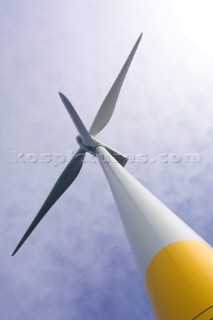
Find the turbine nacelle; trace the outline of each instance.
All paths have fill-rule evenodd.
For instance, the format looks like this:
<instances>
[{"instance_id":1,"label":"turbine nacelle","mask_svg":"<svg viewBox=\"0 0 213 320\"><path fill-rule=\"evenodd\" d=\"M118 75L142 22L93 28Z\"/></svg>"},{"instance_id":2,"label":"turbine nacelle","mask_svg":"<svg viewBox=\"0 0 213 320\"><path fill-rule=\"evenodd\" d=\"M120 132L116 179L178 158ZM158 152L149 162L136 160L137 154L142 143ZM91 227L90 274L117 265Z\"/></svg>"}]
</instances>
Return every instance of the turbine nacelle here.
<instances>
[{"instance_id":1,"label":"turbine nacelle","mask_svg":"<svg viewBox=\"0 0 213 320\"><path fill-rule=\"evenodd\" d=\"M87 152L93 155L95 155L95 150L97 146L96 145L94 146L88 146L84 145L82 138L79 134L77 137L76 135L76 140L79 146Z\"/></svg>"},{"instance_id":2,"label":"turbine nacelle","mask_svg":"<svg viewBox=\"0 0 213 320\"><path fill-rule=\"evenodd\" d=\"M82 139L80 135L79 134L76 138L76 140L80 147L86 151L94 156L96 156L96 148L99 146L101 146L105 148L110 154L113 158L123 166L127 163L128 159L128 157L124 155L121 154L121 153L105 144L99 140L91 136L95 145L94 147L84 145ZM108 161L108 159L105 160Z\"/></svg>"}]
</instances>

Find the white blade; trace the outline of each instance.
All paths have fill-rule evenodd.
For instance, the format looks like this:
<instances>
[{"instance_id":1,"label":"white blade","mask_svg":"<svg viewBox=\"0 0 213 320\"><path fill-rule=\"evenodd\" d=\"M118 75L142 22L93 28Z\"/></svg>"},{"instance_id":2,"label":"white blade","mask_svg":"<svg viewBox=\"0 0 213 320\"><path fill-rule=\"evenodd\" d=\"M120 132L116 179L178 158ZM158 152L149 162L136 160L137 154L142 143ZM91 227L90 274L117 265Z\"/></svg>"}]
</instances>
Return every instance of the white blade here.
<instances>
[{"instance_id":1,"label":"white blade","mask_svg":"<svg viewBox=\"0 0 213 320\"><path fill-rule=\"evenodd\" d=\"M82 139L84 146L89 146L94 147L95 145L92 138L91 137L84 125L76 111L69 100L61 93L59 91L59 95L63 103L71 117Z\"/></svg>"},{"instance_id":2,"label":"white blade","mask_svg":"<svg viewBox=\"0 0 213 320\"><path fill-rule=\"evenodd\" d=\"M141 34L135 44L124 65L115 81L103 102L94 120L89 132L91 135L96 136L107 124L111 118L121 89L123 83L128 70L133 58L138 46L142 36L142 34Z\"/></svg>"}]
</instances>

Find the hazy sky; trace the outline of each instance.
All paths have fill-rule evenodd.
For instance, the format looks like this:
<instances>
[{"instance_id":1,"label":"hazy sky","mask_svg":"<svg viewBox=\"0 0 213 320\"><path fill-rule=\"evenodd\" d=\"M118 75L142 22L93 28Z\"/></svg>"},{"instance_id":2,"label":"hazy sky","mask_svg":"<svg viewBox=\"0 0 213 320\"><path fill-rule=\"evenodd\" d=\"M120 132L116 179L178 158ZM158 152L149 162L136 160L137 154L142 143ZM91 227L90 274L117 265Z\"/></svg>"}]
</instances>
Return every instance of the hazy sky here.
<instances>
[{"instance_id":1,"label":"hazy sky","mask_svg":"<svg viewBox=\"0 0 213 320\"><path fill-rule=\"evenodd\" d=\"M158 159L155 163L129 162L125 168L131 173L210 243L213 243L212 191L213 187L212 163L213 157L212 145L213 65L212 21L213 11L212 1L148 0L85 1L63 0L14 1L0 1L0 90L2 143L1 148L1 191L0 250L1 254L0 275L0 320L35 320L39 319L56 320L151 320L153 317L144 288L131 253L110 189L98 163L89 156L77 180L50 211L14 258L10 255L36 214L66 163L56 165L56 154L62 154L68 158L78 147L75 140L76 130L58 95L58 91L63 92L72 102L85 124L89 128L98 109L124 62L139 34L143 31L143 37L126 79L112 120L100 135L101 140L131 157L141 154L149 155L149 159ZM34 162L45 152L54 160L49 163ZM197 154L199 161L195 163L187 163L186 154ZM168 154L168 164L158 161L161 154ZM16 158L17 153L25 153L21 160Z\"/></svg>"}]
</instances>

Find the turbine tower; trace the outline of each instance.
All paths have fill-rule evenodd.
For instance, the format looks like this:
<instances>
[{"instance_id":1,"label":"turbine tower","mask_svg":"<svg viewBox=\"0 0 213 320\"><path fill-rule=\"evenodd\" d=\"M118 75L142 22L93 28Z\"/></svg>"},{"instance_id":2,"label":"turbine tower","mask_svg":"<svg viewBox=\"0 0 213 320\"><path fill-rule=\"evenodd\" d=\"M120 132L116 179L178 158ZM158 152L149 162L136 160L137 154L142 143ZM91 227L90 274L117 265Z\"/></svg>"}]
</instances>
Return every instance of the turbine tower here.
<instances>
[{"instance_id":1,"label":"turbine tower","mask_svg":"<svg viewBox=\"0 0 213 320\"><path fill-rule=\"evenodd\" d=\"M37 225L53 205L72 183L80 172L86 152L90 152L98 158L109 184L116 203L135 259L142 277L145 281L147 291L156 319L165 320L208 320L213 319L213 251L211 246L177 216L124 169L127 158L95 138L98 133L106 126L112 115L125 77L142 36L141 33L124 65L101 106L89 131L85 127L69 100L61 92L59 94L78 131L77 141L80 147L73 158L62 173L36 216L14 251L13 255L18 251Z\"/></svg>"}]
</instances>

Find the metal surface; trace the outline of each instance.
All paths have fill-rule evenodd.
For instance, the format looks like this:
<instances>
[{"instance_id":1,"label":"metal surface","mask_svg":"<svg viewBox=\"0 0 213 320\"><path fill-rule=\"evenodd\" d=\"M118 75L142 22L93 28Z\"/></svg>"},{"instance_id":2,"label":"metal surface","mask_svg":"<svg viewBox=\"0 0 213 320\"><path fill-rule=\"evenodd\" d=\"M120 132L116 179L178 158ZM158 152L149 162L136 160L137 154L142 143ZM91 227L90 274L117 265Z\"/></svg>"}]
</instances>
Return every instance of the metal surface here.
<instances>
[{"instance_id":1,"label":"metal surface","mask_svg":"<svg viewBox=\"0 0 213 320\"><path fill-rule=\"evenodd\" d=\"M124 167L128 161L128 157L122 154L118 151L110 147L99 140L95 138L93 138L93 139L96 144L96 146L101 146L105 148L116 160L116 161Z\"/></svg>"},{"instance_id":2,"label":"metal surface","mask_svg":"<svg viewBox=\"0 0 213 320\"><path fill-rule=\"evenodd\" d=\"M124 227L139 269L143 277L148 265L157 252L169 244L181 240L196 240L205 241L158 199L152 194L111 157L109 153L102 147L98 147L96 150L96 154L107 178L120 214Z\"/></svg>"},{"instance_id":3,"label":"metal surface","mask_svg":"<svg viewBox=\"0 0 213 320\"><path fill-rule=\"evenodd\" d=\"M157 320L205 320L213 319L213 248L206 243L194 240L184 240L170 244L158 252L149 265L147 270L145 280L146 288Z\"/></svg>"}]
</instances>

